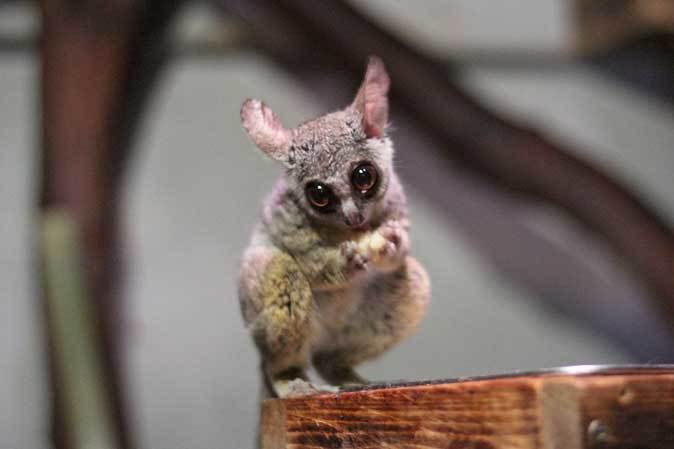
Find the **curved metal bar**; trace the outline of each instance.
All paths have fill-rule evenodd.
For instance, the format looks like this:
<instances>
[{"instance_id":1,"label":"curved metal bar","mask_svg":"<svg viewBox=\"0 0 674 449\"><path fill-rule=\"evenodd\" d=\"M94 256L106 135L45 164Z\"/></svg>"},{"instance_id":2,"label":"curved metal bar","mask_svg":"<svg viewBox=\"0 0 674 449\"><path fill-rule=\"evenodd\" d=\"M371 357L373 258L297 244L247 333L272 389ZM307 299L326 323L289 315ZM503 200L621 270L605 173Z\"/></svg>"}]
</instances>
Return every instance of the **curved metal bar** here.
<instances>
[{"instance_id":1,"label":"curved metal bar","mask_svg":"<svg viewBox=\"0 0 674 449\"><path fill-rule=\"evenodd\" d=\"M618 375L648 374L652 375L663 374L674 375L674 364L660 364L656 365L636 364L627 364L623 365L576 365L548 368L532 371L516 371L508 373L479 375L445 379L435 379L412 381L399 381L375 383L363 385L343 387L339 392L349 392L390 388L399 388L415 386L459 383L463 382L484 381L525 377L535 377L568 376L577 377L593 375L613 376Z\"/></svg>"}]
</instances>

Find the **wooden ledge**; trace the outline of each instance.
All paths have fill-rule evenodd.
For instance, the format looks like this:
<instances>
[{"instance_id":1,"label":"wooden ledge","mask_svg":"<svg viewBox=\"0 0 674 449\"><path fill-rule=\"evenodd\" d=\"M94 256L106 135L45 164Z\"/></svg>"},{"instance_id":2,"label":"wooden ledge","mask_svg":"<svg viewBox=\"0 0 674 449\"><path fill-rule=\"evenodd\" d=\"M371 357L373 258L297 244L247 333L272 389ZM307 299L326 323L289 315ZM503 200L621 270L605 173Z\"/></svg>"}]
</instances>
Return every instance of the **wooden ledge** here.
<instances>
[{"instance_id":1,"label":"wooden ledge","mask_svg":"<svg viewBox=\"0 0 674 449\"><path fill-rule=\"evenodd\" d=\"M261 420L261 444L263 449L374 448L429 449L433 448L526 449L637 449L674 449L674 365L667 366L573 367L530 373L490 377L368 386L335 394L325 394L296 398L266 400L263 404Z\"/></svg>"}]
</instances>

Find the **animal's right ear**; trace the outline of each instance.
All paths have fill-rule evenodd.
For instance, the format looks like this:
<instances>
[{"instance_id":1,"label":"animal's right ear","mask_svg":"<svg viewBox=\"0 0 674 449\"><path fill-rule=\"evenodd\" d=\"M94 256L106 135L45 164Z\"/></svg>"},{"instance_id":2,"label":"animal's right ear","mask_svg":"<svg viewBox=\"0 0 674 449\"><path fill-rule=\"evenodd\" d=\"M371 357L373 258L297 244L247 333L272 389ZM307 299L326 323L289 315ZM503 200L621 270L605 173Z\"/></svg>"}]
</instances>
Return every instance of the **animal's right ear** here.
<instances>
[{"instance_id":1,"label":"animal's right ear","mask_svg":"<svg viewBox=\"0 0 674 449\"><path fill-rule=\"evenodd\" d=\"M390 84L390 80L382 60L375 56L369 58L365 76L352 105L355 109L361 113L363 130L368 138L380 138L384 136L386 127L388 120L388 92Z\"/></svg>"},{"instance_id":2,"label":"animal's right ear","mask_svg":"<svg viewBox=\"0 0 674 449\"><path fill-rule=\"evenodd\" d=\"M288 158L292 137L292 132L284 127L270 108L260 101L253 99L248 99L243 104L240 112L242 124L250 137L255 144L270 157L287 165L289 162Z\"/></svg>"}]
</instances>

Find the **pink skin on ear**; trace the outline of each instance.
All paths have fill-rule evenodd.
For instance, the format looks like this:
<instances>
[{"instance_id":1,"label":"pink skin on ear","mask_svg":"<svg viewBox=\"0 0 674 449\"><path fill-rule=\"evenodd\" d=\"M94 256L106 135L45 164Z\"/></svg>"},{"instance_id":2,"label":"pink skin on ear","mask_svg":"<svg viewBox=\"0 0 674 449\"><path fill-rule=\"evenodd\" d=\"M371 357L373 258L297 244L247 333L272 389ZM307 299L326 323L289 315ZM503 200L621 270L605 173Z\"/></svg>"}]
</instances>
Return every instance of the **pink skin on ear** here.
<instances>
[{"instance_id":1,"label":"pink skin on ear","mask_svg":"<svg viewBox=\"0 0 674 449\"><path fill-rule=\"evenodd\" d=\"M353 102L353 106L356 110L360 111L363 117L363 128L368 138L378 138L383 137L388 120L388 100L387 96L390 85L390 80L383 63L381 59L373 56L369 60L364 79Z\"/></svg>"},{"instance_id":2,"label":"pink skin on ear","mask_svg":"<svg viewBox=\"0 0 674 449\"><path fill-rule=\"evenodd\" d=\"M292 132L284 127L275 115L272 110L259 100L249 99L243 103L240 114L243 127L245 128L249 136L258 147L273 159L286 163L288 162L287 157L292 138Z\"/></svg>"}]
</instances>

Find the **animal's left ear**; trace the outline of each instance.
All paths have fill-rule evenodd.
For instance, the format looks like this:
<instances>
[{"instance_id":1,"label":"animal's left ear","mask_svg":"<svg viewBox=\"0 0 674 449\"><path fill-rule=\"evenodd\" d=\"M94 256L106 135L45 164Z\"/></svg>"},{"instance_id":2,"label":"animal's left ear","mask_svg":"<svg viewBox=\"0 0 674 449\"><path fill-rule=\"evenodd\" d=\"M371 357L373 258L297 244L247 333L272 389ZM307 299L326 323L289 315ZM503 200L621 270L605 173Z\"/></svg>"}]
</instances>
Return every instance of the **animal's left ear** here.
<instances>
[{"instance_id":1,"label":"animal's left ear","mask_svg":"<svg viewBox=\"0 0 674 449\"><path fill-rule=\"evenodd\" d=\"M243 104L240 112L242 124L250 137L256 145L270 157L289 166L289 150L292 138L292 132L284 127L270 108L261 101L252 99L248 99Z\"/></svg>"},{"instance_id":2,"label":"animal's left ear","mask_svg":"<svg viewBox=\"0 0 674 449\"><path fill-rule=\"evenodd\" d=\"M362 123L365 133L368 138L376 138L383 137L388 120L388 98L387 96L390 84L390 80L383 63L381 59L372 55L369 59L364 79L353 102L352 106L362 114Z\"/></svg>"}]
</instances>

